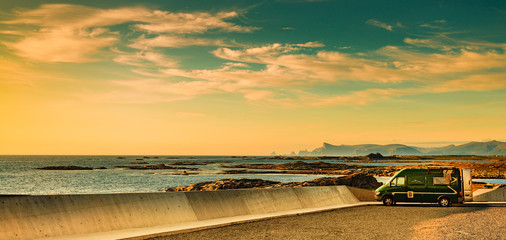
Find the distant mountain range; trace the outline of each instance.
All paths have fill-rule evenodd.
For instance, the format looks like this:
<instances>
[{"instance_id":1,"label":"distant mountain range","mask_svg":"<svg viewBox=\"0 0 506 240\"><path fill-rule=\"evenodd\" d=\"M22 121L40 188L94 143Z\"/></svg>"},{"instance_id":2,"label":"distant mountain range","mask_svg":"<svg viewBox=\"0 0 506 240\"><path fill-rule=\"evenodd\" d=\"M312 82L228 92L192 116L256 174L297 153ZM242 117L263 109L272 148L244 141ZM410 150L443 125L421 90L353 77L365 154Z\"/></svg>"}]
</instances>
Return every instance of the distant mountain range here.
<instances>
[{"instance_id":1,"label":"distant mountain range","mask_svg":"<svg viewBox=\"0 0 506 240\"><path fill-rule=\"evenodd\" d=\"M451 145L440 147L425 148L400 144L379 145L375 144L347 145L334 145L327 143L323 143L323 146L310 151L304 150L300 151L297 155L302 156L357 156L366 155L370 153L380 153L383 155L497 155L506 156L506 142L502 142L493 140L495 141L483 142L471 142L460 145Z\"/></svg>"}]
</instances>

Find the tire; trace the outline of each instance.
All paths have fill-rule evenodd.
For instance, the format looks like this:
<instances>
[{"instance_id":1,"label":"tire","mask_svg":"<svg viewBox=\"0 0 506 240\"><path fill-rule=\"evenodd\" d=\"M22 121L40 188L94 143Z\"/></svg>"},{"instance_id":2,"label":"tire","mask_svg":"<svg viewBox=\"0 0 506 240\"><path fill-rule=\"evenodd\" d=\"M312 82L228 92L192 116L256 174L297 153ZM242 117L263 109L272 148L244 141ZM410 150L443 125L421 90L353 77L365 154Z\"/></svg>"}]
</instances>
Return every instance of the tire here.
<instances>
[{"instance_id":1,"label":"tire","mask_svg":"<svg viewBox=\"0 0 506 240\"><path fill-rule=\"evenodd\" d=\"M383 203L383 205L388 206L393 206L395 204L394 200L392 196L385 196L382 201Z\"/></svg>"},{"instance_id":2,"label":"tire","mask_svg":"<svg viewBox=\"0 0 506 240\"><path fill-rule=\"evenodd\" d=\"M438 202L439 206L444 207L449 207L451 206L451 202L449 198L447 197L440 197L438 200Z\"/></svg>"}]
</instances>

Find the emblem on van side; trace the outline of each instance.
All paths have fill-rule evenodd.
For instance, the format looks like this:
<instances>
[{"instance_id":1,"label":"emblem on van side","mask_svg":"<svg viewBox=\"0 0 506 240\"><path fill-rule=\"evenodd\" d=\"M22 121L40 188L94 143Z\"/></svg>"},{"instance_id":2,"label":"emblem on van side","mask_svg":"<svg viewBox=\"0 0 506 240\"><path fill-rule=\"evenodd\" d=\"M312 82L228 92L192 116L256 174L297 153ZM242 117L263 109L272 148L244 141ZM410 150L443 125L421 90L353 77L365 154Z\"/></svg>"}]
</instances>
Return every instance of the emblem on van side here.
<instances>
[{"instance_id":1,"label":"emblem on van side","mask_svg":"<svg viewBox=\"0 0 506 240\"><path fill-rule=\"evenodd\" d=\"M409 198L413 198L414 196L414 192L412 191L408 191L407 194L408 199Z\"/></svg>"}]
</instances>

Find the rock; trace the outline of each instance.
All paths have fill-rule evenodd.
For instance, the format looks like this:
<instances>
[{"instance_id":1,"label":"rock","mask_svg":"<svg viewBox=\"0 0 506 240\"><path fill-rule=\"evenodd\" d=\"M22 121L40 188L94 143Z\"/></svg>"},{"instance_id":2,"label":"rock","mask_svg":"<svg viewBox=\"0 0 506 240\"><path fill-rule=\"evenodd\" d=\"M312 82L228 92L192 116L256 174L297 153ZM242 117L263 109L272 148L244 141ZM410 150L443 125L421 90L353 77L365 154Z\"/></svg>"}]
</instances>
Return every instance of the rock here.
<instances>
[{"instance_id":1,"label":"rock","mask_svg":"<svg viewBox=\"0 0 506 240\"><path fill-rule=\"evenodd\" d=\"M150 164L148 162L142 161L137 161L133 162L128 163L130 164Z\"/></svg>"},{"instance_id":2,"label":"rock","mask_svg":"<svg viewBox=\"0 0 506 240\"><path fill-rule=\"evenodd\" d=\"M280 182L271 181L259 179L221 179L219 180L211 181L192 184L188 186L184 186L171 189L165 189L164 191L168 192L189 191L210 191L224 189L230 189L253 188L261 188L271 186Z\"/></svg>"},{"instance_id":3,"label":"rock","mask_svg":"<svg viewBox=\"0 0 506 240\"><path fill-rule=\"evenodd\" d=\"M177 161L169 164L170 165L208 165L205 163L199 163L195 161Z\"/></svg>"},{"instance_id":4,"label":"rock","mask_svg":"<svg viewBox=\"0 0 506 240\"><path fill-rule=\"evenodd\" d=\"M178 167L168 166L162 163L159 164L153 165L135 166L114 166L114 168L125 168L135 170L148 170L167 169L173 169L192 170L198 170L200 169L196 168Z\"/></svg>"},{"instance_id":5,"label":"rock","mask_svg":"<svg viewBox=\"0 0 506 240\"><path fill-rule=\"evenodd\" d=\"M210 191L224 189L256 188L288 187L320 186L324 186L345 185L359 188L374 189L382 185L373 177L365 174L354 174L344 177L325 177L303 182L292 182L284 183L259 179L222 179L214 181L204 182L192 184L188 186L183 186L170 189L164 189L165 192L181 191Z\"/></svg>"},{"instance_id":6,"label":"rock","mask_svg":"<svg viewBox=\"0 0 506 240\"><path fill-rule=\"evenodd\" d=\"M93 170L93 168L89 167L71 166L47 166L49 167L35 168L35 170Z\"/></svg>"},{"instance_id":7,"label":"rock","mask_svg":"<svg viewBox=\"0 0 506 240\"><path fill-rule=\"evenodd\" d=\"M372 153L368 154L366 157L365 155L365 159L374 160L383 159L385 158L382 154L378 153Z\"/></svg>"},{"instance_id":8,"label":"rock","mask_svg":"<svg viewBox=\"0 0 506 240\"><path fill-rule=\"evenodd\" d=\"M227 166L222 167L229 168L236 168L259 169L268 169L289 170L342 170L347 169L354 168L354 166L343 164L337 164L319 161L317 162L312 162L308 163L303 161L298 161L294 162L285 163L277 164L247 164Z\"/></svg>"}]
</instances>

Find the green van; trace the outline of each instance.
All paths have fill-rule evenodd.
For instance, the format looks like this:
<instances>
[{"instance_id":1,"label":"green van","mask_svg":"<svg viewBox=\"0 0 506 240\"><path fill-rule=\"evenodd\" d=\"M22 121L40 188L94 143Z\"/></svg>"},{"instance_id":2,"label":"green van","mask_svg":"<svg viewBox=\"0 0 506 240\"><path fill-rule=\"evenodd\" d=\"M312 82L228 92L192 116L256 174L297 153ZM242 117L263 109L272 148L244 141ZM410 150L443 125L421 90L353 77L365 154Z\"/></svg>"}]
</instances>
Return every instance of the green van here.
<instances>
[{"instance_id":1,"label":"green van","mask_svg":"<svg viewBox=\"0 0 506 240\"><path fill-rule=\"evenodd\" d=\"M393 205L397 202L435 202L444 207L449 206L453 203L460 203L472 201L471 177L471 173L469 169L461 169L453 167L437 166L438 167L418 168L406 168L396 173L387 183L375 190L375 199L383 202L384 205L389 206Z\"/></svg>"}]
</instances>

